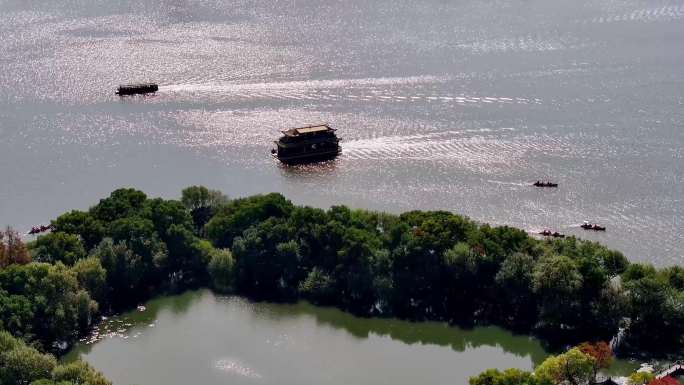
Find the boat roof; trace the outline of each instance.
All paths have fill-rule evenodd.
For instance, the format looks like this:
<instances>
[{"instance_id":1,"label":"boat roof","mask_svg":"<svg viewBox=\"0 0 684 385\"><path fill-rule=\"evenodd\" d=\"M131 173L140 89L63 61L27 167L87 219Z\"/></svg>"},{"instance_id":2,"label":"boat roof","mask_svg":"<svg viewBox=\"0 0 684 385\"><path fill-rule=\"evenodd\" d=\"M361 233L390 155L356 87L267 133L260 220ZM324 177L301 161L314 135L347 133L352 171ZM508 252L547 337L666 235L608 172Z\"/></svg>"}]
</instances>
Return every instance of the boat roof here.
<instances>
[{"instance_id":1,"label":"boat roof","mask_svg":"<svg viewBox=\"0 0 684 385\"><path fill-rule=\"evenodd\" d=\"M294 128L287 130L281 132L287 136L295 136L314 133L321 132L334 131L336 130L332 128L327 124L319 124L317 125L313 125L296 128Z\"/></svg>"},{"instance_id":2,"label":"boat roof","mask_svg":"<svg viewBox=\"0 0 684 385\"><path fill-rule=\"evenodd\" d=\"M130 84L120 84L119 87L122 88L137 88L146 87L157 86L157 84L155 83L132 83Z\"/></svg>"}]
</instances>

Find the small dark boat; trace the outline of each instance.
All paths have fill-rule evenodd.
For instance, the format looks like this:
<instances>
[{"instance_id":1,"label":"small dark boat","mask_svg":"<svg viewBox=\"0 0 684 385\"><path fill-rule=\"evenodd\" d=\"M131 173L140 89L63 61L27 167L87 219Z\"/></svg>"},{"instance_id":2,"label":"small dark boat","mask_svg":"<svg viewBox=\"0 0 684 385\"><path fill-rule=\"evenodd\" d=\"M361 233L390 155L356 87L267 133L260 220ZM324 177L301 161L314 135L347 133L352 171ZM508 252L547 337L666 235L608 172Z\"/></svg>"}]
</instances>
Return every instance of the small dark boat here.
<instances>
[{"instance_id":1,"label":"small dark boat","mask_svg":"<svg viewBox=\"0 0 684 385\"><path fill-rule=\"evenodd\" d=\"M558 183L539 181L539 180L532 184L536 187L551 187L553 188L558 187Z\"/></svg>"},{"instance_id":2,"label":"small dark boat","mask_svg":"<svg viewBox=\"0 0 684 385\"><path fill-rule=\"evenodd\" d=\"M550 230L546 229L538 233L540 234L540 235L548 237L559 238L564 238L565 236L565 235L558 232L551 232Z\"/></svg>"},{"instance_id":3,"label":"small dark boat","mask_svg":"<svg viewBox=\"0 0 684 385\"><path fill-rule=\"evenodd\" d=\"M115 93L121 96L126 95L142 94L151 93L158 91L158 85L154 83L142 83L138 84L134 84L120 85Z\"/></svg>"},{"instance_id":4,"label":"small dark boat","mask_svg":"<svg viewBox=\"0 0 684 385\"><path fill-rule=\"evenodd\" d=\"M599 224L590 224L589 222L585 221L580 227L586 230L602 231L606 231L606 227L598 225Z\"/></svg>"},{"instance_id":5,"label":"small dark boat","mask_svg":"<svg viewBox=\"0 0 684 385\"><path fill-rule=\"evenodd\" d=\"M282 131L283 135L279 140L275 142L277 148L271 150L272 155L282 162L288 164L296 164L318 162L333 159L341 153L341 148L339 144L340 139L335 134L336 130L325 124L316 125L297 128Z\"/></svg>"},{"instance_id":6,"label":"small dark boat","mask_svg":"<svg viewBox=\"0 0 684 385\"><path fill-rule=\"evenodd\" d=\"M53 226L51 224L49 225L45 225L33 226L29 232L27 233L31 235L42 233L48 231L48 230L52 230Z\"/></svg>"}]
</instances>

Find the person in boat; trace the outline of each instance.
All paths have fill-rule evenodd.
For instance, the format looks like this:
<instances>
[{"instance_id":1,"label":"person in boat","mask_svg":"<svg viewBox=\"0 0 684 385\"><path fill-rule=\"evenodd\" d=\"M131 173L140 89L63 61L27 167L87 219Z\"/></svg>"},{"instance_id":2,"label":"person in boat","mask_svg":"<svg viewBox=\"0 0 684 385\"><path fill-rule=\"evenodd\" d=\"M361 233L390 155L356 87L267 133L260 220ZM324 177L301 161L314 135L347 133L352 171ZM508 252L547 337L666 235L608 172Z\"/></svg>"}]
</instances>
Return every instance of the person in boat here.
<instances>
[{"instance_id":1,"label":"person in boat","mask_svg":"<svg viewBox=\"0 0 684 385\"><path fill-rule=\"evenodd\" d=\"M604 231L607 229L603 226L601 226L597 224L591 224L587 221L584 221L582 225L580 227L586 230Z\"/></svg>"}]
</instances>

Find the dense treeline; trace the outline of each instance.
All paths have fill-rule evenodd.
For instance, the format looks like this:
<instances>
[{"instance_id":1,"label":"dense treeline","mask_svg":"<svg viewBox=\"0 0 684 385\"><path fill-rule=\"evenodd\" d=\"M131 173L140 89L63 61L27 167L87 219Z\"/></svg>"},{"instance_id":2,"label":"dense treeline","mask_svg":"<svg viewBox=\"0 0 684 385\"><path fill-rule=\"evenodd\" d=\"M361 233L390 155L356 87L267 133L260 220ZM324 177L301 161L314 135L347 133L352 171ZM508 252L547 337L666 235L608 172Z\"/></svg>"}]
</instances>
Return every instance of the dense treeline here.
<instances>
[{"instance_id":1,"label":"dense treeline","mask_svg":"<svg viewBox=\"0 0 684 385\"><path fill-rule=\"evenodd\" d=\"M492 369L487 370L469 379L469 385L554 385L558 384L577 385L590 385L603 383L606 377L598 378L601 370L611 366L613 359L613 352L606 342L591 343L585 342L561 354L549 357L540 364L533 372L529 372L517 369L507 369L503 371ZM624 384L629 385L679 385L678 381L671 377L656 378L654 374L648 371L637 371L628 376Z\"/></svg>"},{"instance_id":2,"label":"dense treeline","mask_svg":"<svg viewBox=\"0 0 684 385\"><path fill-rule=\"evenodd\" d=\"M415 211L397 215L334 206L328 210L296 206L279 194L259 195L230 201L218 192L195 186L184 190L182 200L149 199L142 191L121 188L86 211L70 211L53 220L53 232L40 236L26 248L8 230L0 246L0 327L46 351L70 344L91 325L97 314L112 312L134 305L158 293L210 285L220 292L234 292L260 299L289 301L303 298L317 304L335 305L359 315L393 316L417 320L441 320L465 325L493 323L521 331L530 331L561 343L610 339L627 318L631 321L625 337L626 347L651 352L680 352L684 344L684 269L677 267L658 270L649 265L630 264L623 255L598 244L576 239L536 240L520 229L484 225L445 211Z\"/></svg>"}]
</instances>

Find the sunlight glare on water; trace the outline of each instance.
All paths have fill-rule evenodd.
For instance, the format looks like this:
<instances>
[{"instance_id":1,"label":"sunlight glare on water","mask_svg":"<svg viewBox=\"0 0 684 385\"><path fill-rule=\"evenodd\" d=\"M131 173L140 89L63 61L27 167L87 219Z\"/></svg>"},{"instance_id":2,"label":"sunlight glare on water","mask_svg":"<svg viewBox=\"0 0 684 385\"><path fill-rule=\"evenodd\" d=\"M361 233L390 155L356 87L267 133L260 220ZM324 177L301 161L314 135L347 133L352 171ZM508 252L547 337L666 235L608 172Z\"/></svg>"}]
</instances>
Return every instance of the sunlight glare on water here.
<instances>
[{"instance_id":1,"label":"sunlight glare on water","mask_svg":"<svg viewBox=\"0 0 684 385\"><path fill-rule=\"evenodd\" d=\"M684 227L684 72L680 69L684 58L684 3L680 0L642 0L422 1L241 0L45 1L0 0L0 175L12 182L0 184L0 225L10 224L22 230L73 208L85 208L117 187L134 186L152 194L175 198L186 185L203 184L234 196L278 190L297 202L324 207L341 203L396 212L412 209L448 209L485 221L536 230L548 228L601 241L624 252L632 259L666 265L683 263L684 240L677 231ZM282 167L268 155L273 142L284 128L328 121L342 137L343 155L334 162L315 166ZM150 80L161 84L156 95L119 98L112 94L118 84ZM606 234L583 232L576 227L585 219L608 227ZM539 178L560 182L558 190L535 190L528 185Z\"/></svg>"}]
</instances>

